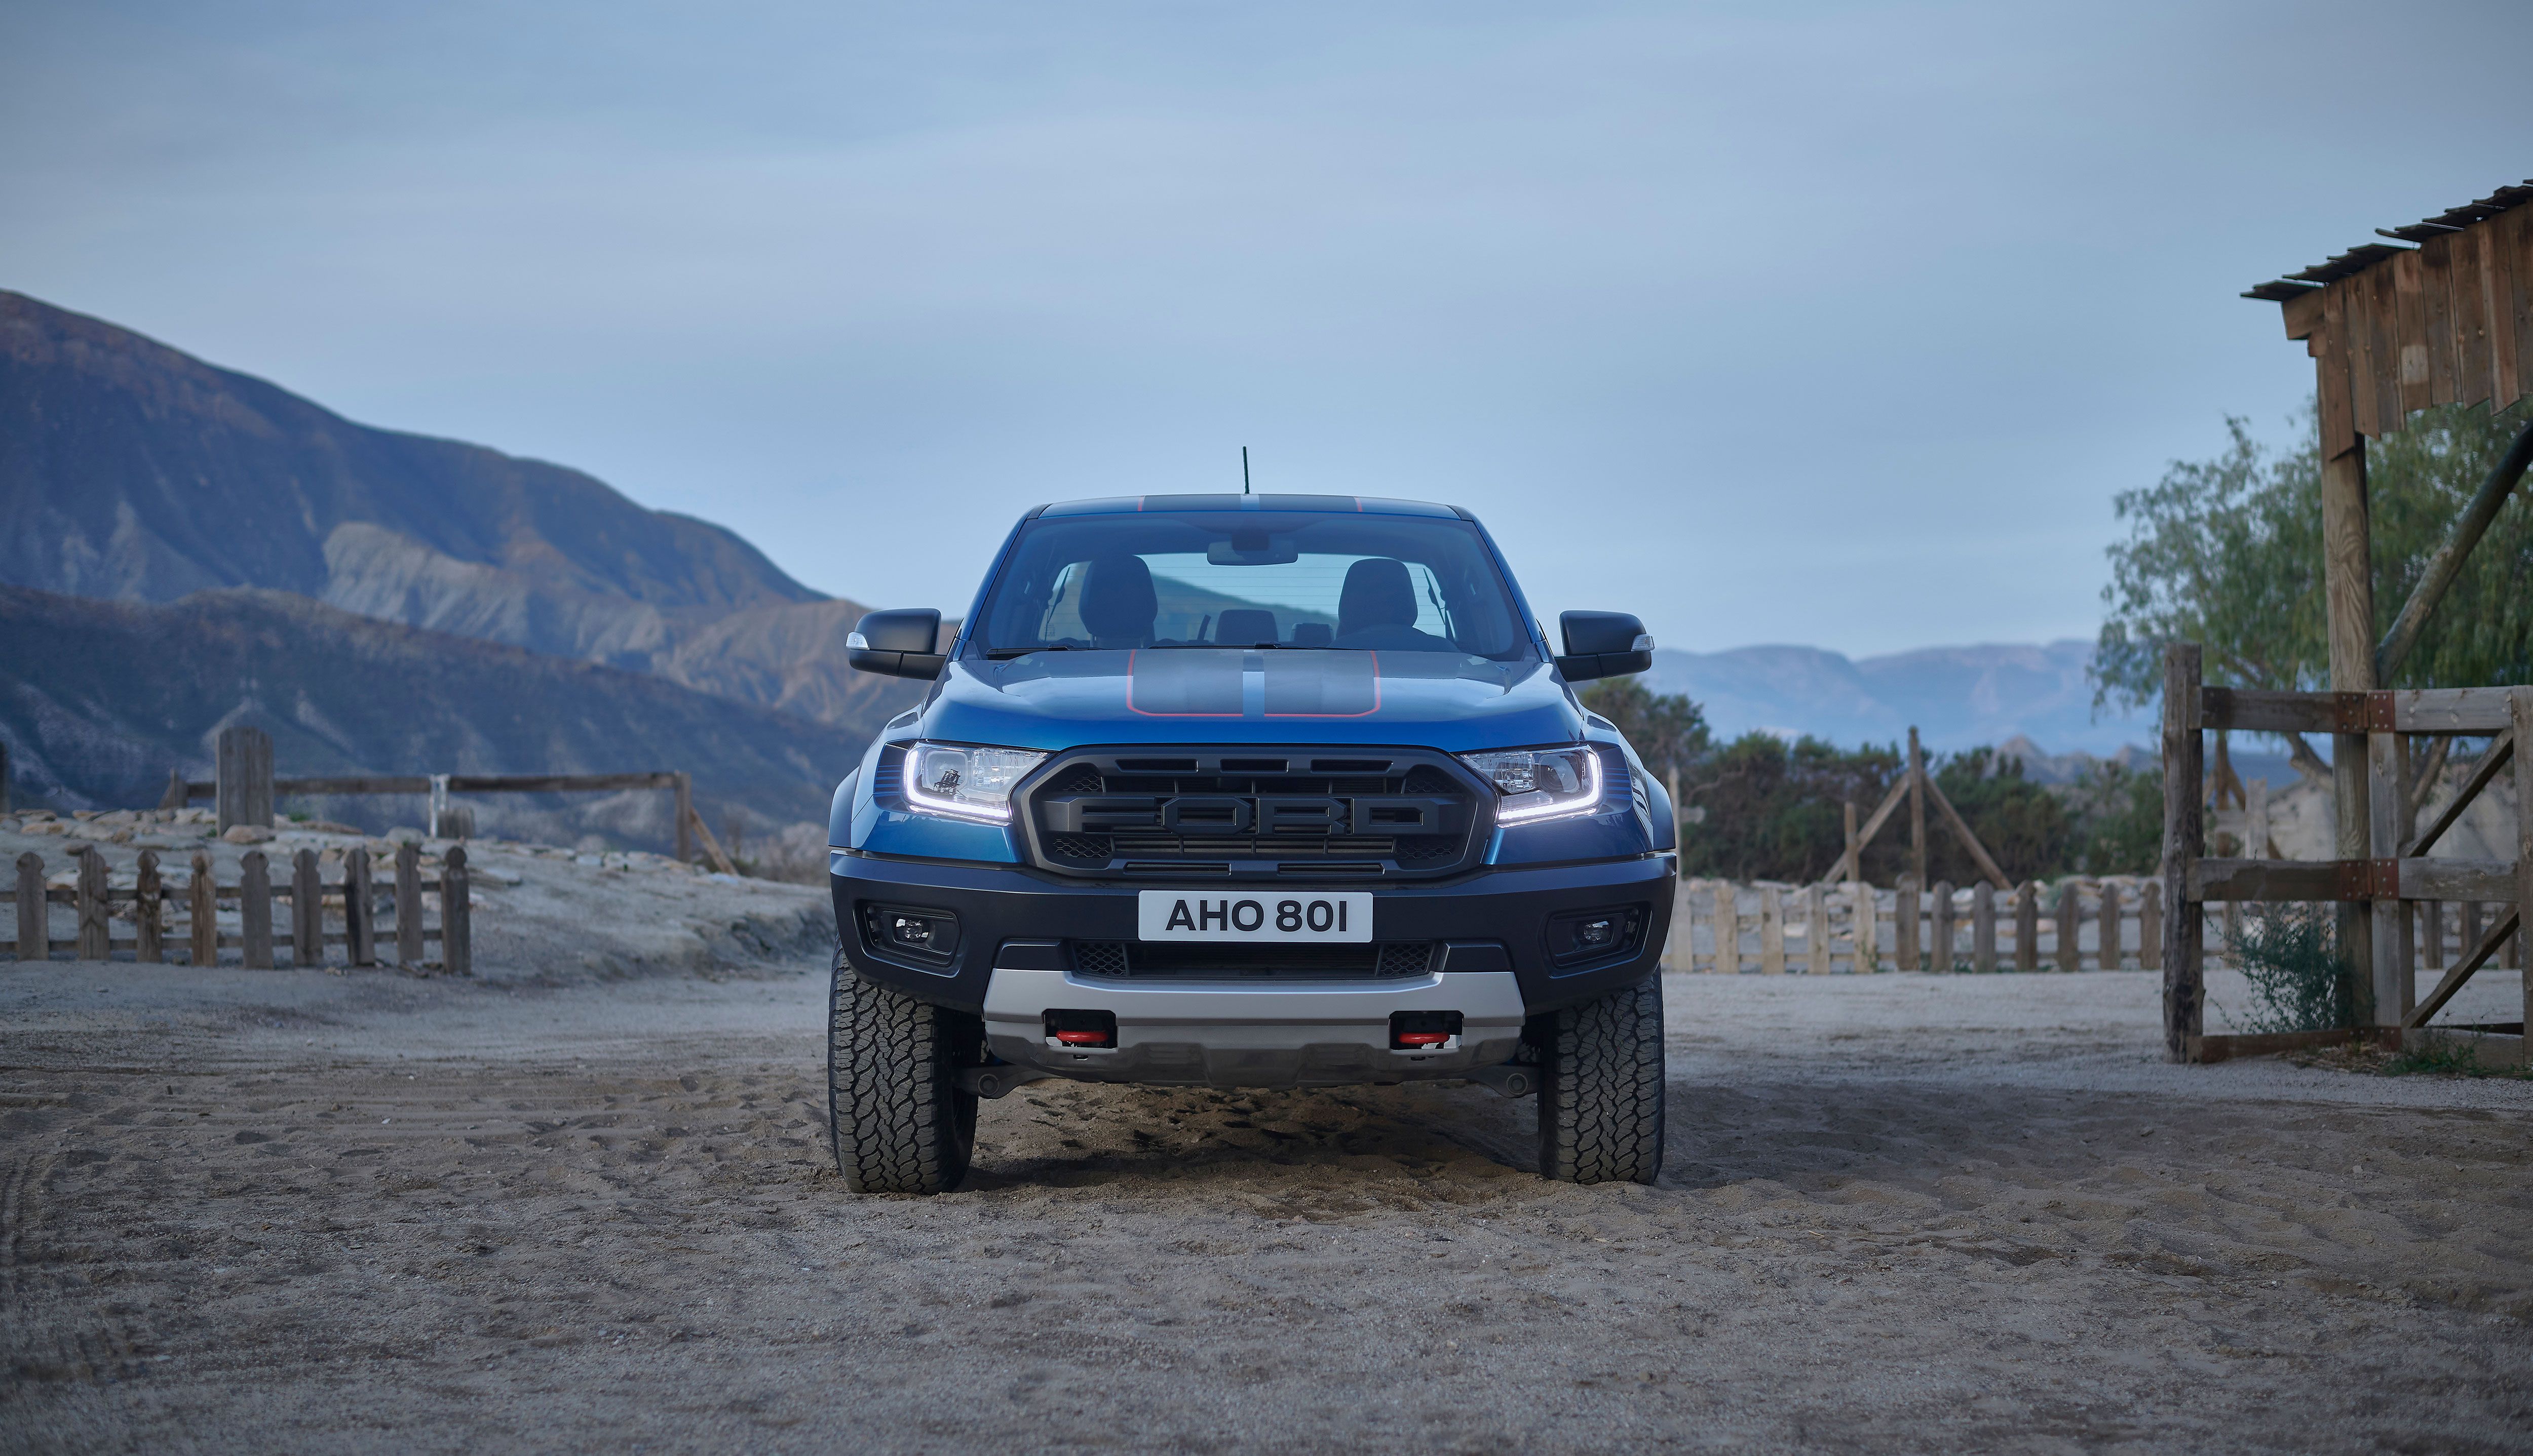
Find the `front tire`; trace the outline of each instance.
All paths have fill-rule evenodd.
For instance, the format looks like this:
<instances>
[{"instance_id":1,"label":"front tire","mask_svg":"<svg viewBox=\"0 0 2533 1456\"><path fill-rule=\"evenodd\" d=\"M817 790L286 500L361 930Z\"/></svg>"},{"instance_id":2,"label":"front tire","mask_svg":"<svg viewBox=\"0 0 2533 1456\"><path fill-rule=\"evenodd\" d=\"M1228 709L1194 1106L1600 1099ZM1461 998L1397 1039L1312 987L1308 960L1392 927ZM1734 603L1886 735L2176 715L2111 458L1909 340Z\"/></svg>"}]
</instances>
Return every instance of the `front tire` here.
<instances>
[{"instance_id":1,"label":"front tire","mask_svg":"<svg viewBox=\"0 0 2533 1456\"><path fill-rule=\"evenodd\" d=\"M1653 1184L1660 1171L1664 1154L1665 1070L1661 977L1656 972L1628 989L1534 1019L1530 1032L1540 1056L1542 1078L1539 1109L1540 1173L1548 1179L1582 1184L1620 1181Z\"/></svg>"},{"instance_id":2,"label":"front tire","mask_svg":"<svg viewBox=\"0 0 2533 1456\"><path fill-rule=\"evenodd\" d=\"M977 1096L957 1086L958 1070L981 1062L982 1024L978 1018L924 1003L865 981L853 970L840 950L833 969L829 1057L830 1122L837 1166L850 1190L858 1194L937 1194L955 1189L969 1171L977 1114Z\"/></svg>"}]
</instances>

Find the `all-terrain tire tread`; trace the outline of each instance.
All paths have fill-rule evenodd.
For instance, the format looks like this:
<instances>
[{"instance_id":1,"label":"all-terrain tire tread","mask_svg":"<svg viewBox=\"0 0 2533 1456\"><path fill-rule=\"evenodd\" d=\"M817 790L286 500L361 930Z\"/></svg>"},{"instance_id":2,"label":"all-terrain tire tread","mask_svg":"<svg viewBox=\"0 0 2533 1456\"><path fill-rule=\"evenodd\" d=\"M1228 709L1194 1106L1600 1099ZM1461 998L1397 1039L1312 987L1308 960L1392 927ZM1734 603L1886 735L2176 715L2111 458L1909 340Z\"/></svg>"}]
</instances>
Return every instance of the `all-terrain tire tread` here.
<instances>
[{"instance_id":1,"label":"all-terrain tire tread","mask_svg":"<svg viewBox=\"0 0 2533 1456\"><path fill-rule=\"evenodd\" d=\"M829 1070L831 1129L837 1165L849 1189L861 1194L936 1194L954 1189L966 1174L972 1143L975 1097L957 1087L962 1016L862 980L839 954L832 978Z\"/></svg>"},{"instance_id":2,"label":"all-terrain tire tread","mask_svg":"<svg viewBox=\"0 0 2533 1456\"><path fill-rule=\"evenodd\" d=\"M1654 1183L1662 1165L1665 1123L1665 1072L1661 976L1650 974L1634 986L1544 1017L1543 1082L1540 1110L1540 1172L1550 1179L1586 1184L1619 1181Z\"/></svg>"}]
</instances>

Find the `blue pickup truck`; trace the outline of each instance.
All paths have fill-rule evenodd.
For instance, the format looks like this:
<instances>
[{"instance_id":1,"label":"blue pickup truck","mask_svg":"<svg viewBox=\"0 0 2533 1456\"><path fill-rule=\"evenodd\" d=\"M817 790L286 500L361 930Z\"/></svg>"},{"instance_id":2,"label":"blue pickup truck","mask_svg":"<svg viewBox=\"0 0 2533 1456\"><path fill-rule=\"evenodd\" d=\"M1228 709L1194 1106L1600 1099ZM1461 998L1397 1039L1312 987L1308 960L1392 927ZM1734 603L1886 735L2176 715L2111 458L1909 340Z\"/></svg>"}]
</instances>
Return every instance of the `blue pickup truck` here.
<instances>
[{"instance_id":1,"label":"blue pickup truck","mask_svg":"<svg viewBox=\"0 0 2533 1456\"><path fill-rule=\"evenodd\" d=\"M831 1122L839 1169L855 1192L935 1193L956 1187L969 1167L979 1101L1044 1077L1168 1085L1298 1087L1454 1078L1539 1099L1539 1171L1556 1180L1652 1182L1663 1158L1664 1067L1659 957L1668 930L1678 862L1671 801L1614 726L1577 702L1573 682L1646 670L1653 643L1632 615L1567 612L1553 653L1492 538L1465 509L1410 501L1295 495L1193 495L1074 501L1031 509L1006 539L968 615L945 645L938 611L871 612L848 642L855 669L931 681L924 704L890 722L833 797L830 865L839 935L830 1016Z\"/></svg>"}]
</instances>

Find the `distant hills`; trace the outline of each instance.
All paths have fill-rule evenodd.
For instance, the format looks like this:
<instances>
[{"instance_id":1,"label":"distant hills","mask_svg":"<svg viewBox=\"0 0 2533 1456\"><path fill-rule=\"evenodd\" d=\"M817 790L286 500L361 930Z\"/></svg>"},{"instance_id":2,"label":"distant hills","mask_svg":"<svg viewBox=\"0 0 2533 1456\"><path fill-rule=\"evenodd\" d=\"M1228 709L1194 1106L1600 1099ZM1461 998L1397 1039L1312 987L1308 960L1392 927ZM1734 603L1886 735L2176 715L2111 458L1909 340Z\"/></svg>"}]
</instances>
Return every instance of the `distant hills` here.
<instances>
[{"instance_id":1,"label":"distant hills","mask_svg":"<svg viewBox=\"0 0 2533 1456\"><path fill-rule=\"evenodd\" d=\"M655 676L360 616L292 593L235 588L198 593L168 605L108 602L0 586L0 732L12 745L18 788L71 804L155 804L172 766L201 776L206 746L228 723L251 723L273 734L276 766L285 777L365 772L594 772L687 768L712 797L708 822L718 827L734 809L764 825L809 819L860 754L864 735L717 697ZM473 806L487 832L606 830L619 838L662 843L674 837L668 794L649 790L606 799L485 797ZM393 822L413 822L416 805L373 805ZM326 803L327 814L361 814L357 801Z\"/></svg>"},{"instance_id":2,"label":"distant hills","mask_svg":"<svg viewBox=\"0 0 2533 1456\"><path fill-rule=\"evenodd\" d=\"M842 641L864 609L795 583L739 536L713 524L640 506L587 474L471 444L360 426L266 381L212 366L114 324L0 290L0 581L59 594L162 604L207 588L254 587L298 593L357 613L665 676L704 691L866 733L916 696L905 684L850 672Z\"/></svg>"},{"instance_id":3,"label":"distant hills","mask_svg":"<svg viewBox=\"0 0 2533 1456\"><path fill-rule=\"evenodd\" d=\"M850 671L843 641L864 608L795 583L735 532L641 506L584 473L473 445L360 426L265 380L218 368L104 321L0 290L0 582L24 589L0 601L0 723L13 745L18 789L70 807L153 800L170 767L203 776L217 726L247 720L273 731L282 774L691 770L705 804L785 823L821 818L828 790L880 724L920 697L918 685ZM110 672L58 644L118 656Z\"/></svg>"},{"instance_id":4,"label":"distant hills","mask_svg":"<svg viewBox=\"0 0 2533 1456\"><path fill-rule=\"evenodd\" d=\"M1728 737L1751 730L1817 736L1844 746L1904 741L1909 728L1916 725L1930 749L1951 751L2026 737L2056 755L2078 750L2105 758L2128 746L2152 747L2159 724L2150 712L2094 712L2087 671L2091 644L2066 639L2042 646L1995 645L1936 648L1853 660L1829 650L1793 646L1757 646L1707 654L1661 648L1643 682L1658 693L1685 693L1702 704L1711 725Z\"/></svg>"}]
</instances>

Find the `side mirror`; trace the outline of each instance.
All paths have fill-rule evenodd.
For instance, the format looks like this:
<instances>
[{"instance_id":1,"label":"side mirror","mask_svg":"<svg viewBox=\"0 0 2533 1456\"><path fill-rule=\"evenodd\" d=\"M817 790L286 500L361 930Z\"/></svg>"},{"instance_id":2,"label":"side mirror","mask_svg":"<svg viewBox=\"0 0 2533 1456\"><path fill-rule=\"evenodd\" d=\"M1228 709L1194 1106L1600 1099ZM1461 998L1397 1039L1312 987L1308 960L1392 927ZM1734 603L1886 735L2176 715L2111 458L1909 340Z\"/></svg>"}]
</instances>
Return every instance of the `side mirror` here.
<instances>
[{"instance_id":1,"label":"side mirror","mask_svg":"<svg viewBox=\"0 0 2533 1456\"><path fill-rule=\"evenodd\" d=\"M929 608L875 612L864 615L847 641L849 666L862 671L919 679L937 679L946 660L936 649L942 613Z\"/></svg>"},{"instance_id":2,"label":"side mirror","mask_svg":"<svg viewBox=\"0 0 2533 1456\"><path fill-rule=\"evenodd\" d=\"M1556 659L1560 672L1570 682L1647 671L1652 665L1653 640L1634 615L1620 612L1573 611L1560 615L1564 654Z\"/></svg>"}]
</instances>

